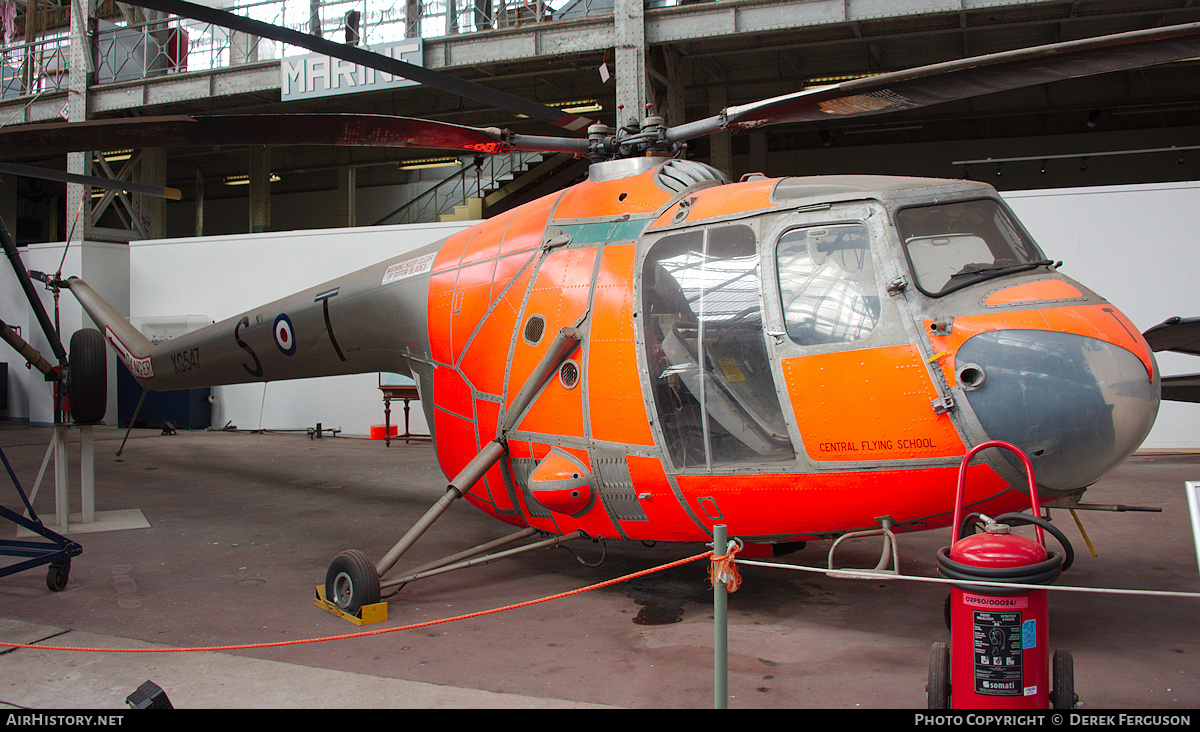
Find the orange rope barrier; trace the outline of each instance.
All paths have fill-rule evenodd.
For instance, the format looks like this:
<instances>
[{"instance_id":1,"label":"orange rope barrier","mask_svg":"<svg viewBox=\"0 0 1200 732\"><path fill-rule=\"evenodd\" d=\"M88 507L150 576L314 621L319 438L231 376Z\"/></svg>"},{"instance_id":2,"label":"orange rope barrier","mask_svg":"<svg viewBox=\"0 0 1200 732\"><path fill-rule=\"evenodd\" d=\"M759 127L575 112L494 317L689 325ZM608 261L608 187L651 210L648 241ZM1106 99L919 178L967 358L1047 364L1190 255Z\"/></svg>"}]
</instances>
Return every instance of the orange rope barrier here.
<instances>
[{"instance_id":1,"label":"orange rope barrier","mask_svg":"<svg viewBox=\"0 0 1200 732\"><path fill-rule=\"evenodd\" d=\"M736 592L742 581L741 575L736 566L734 557L738 550L738 546L734 544L729 546L728 553L721 557L714 556L709 568L709 576L710 586L714 588L718 581L725 583L727 592Z\"/></svg>"},{"instance_id":2,"label":"orange rope barrier","mask_svg":"<svg viewBox=\"0 0 1200 732\"><path fill-rule=\"evenodd\" d=\"M92 648L19 644L0 642L0 647L45 650L120 653L168 653L241 650L291 646L379 635L468 619L530 606L609 586L712 556L711 551L574 590L538 599L492 609L436 620L390 628L317 638L265 643L202 647L176 648L144 648L140 649L118 648Z\"/></svg>"}]
</instances>

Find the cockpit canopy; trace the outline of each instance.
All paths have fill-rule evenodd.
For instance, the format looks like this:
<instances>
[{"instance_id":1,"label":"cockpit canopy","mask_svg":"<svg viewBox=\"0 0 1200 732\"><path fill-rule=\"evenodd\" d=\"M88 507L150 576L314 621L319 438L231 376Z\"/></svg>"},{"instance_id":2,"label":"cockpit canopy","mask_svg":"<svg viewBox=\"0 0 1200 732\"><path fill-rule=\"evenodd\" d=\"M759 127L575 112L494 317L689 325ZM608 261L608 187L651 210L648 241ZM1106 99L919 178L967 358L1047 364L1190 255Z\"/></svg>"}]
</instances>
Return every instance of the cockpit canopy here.
<instances>
[{"instance_id":1,"label":"cockpit canopy","mask_svg":"<svg viewBox=\"0 0 1200 732\"><path fill-rule=\"evenodd\" d=\"M971 200L901 208L895 216L907 259L918 288L927 295L937 297L978 282L1011 272L1026 270L1051 263L999 201L989 198Z\"/></svg>"},{"instance_id":2,"label":"cockpit canopy","mask_svg":"<svg viewBox=\"0 0 1200 732\"><path fill-rule=\"evenodd\" d=\"M649 234L640 274L643 355L659 429L675 470L762 469L771 463L796 460L797 446L787 388L772 360L907 341L895 304L889 301L880 272L908 268L919 292L936 298L975 283L1050 263L1000 200L988 195L989 187L969 182L846 176L831 183L824 179L783 179L771 195L791 205L740 219L690 222L676 229Z\"/></svg>"}]
</instances>

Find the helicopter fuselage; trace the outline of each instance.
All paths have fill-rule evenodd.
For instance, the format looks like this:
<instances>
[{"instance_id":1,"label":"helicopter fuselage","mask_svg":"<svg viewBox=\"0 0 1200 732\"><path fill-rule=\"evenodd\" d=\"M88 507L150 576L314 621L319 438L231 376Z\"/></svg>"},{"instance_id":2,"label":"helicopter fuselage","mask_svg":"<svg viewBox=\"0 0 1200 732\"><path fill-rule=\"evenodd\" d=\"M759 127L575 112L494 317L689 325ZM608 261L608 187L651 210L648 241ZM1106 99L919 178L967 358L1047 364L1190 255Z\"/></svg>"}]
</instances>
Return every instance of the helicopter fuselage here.
<instances>
[{"instance_id":1,"label":"helicopter fuselage","mask_svg":"<svg viewBox=\"0 0 1200 732\"><path fill-rule=\"evenodd\" d=\"M902 530L940 527L950 520L960 459L971 446L990 439L1010 440L1032 455L1044 499L1078 493L1130 454L1145 439L1158 405L1158 375L1152 353L1132 323L1096 294L1056 272L988 185L966 182L874 177L758 179L724 184L715 171L694 163L644 158L594 165L588 181L449 238L430 265L428 365L418 369L443 471L451 477L493 438L516 394L561 327L581 331L582 343L505 436L509 458L492 468L466 498L496 518L550 532L646 540L699 540L718 522L740 536L763 541L796 541L877 527L884 516ZM969 469L966 502L985 513L1028 507L1024 477L997 454Z\"/></svg>"},{"instance_id":2,"label":"helicopter fuselage","mask_svg":"<svg viewBox=\"0 0 1200 732\"><path fill-rule=\"evenodd\" d=\"M445 240L153 347L74 279L71 286L136 378L152 389L378 371L407 372L416 378L442 471L451 478L497 438L507 451L464 495L471 504L502 521L551 533L651 541L707 541L715 523L752 542L793 542L834 536L887 523L898 530L926 530L950 523L960 460L971 447L993 438L1011 442L1030 455L1043 501L1077 494L1135 451L1153 424L1159 398L1159 374L1151 351L1132 322L1101 297L1056 271L989 185L967 181L861 176L768 179L757 175L736 183L700 163L645 157L592 164L589 180L482 222ZM992 515L1028 507L1025 478L1015 463L995 450L982 452L967 471L966 505ZM524 408L513 405L563 328L579 339Z\"/></svg>"}]
</instances>

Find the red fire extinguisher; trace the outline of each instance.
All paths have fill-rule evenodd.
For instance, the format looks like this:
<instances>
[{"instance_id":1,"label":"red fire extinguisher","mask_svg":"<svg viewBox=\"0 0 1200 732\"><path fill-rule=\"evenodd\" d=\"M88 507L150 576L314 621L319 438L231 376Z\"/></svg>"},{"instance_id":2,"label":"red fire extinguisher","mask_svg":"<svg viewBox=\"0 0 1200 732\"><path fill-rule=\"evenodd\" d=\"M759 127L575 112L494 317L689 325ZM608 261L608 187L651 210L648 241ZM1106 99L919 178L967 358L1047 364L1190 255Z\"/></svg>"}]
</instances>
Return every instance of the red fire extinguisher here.
<instances>
[{"instance_id":1,"label":"red fire extinguisher","mask_svg":"<svg viewBox=\"0 0 1200 732\"><path fill-rule=\"evenodd\" d=\"M950 645L935 642L932 649L927 690L930 708L1064 709L1074 707L1073 659L1068 651L1054 653L1052 675L1048 647L1048 590L967 584L965 580L1026 585L1053 583L1073 562L1073 548L1060 530L1041 517L1033 469L1028 457L1016 447L1003 441L989 441L972 448L963 459L959 470L952 545L938 550L938 574L965 583L953 585L948 603ZM977 452L992 447L1007 449L1021 458L1027 478L1032 514L1008 513L992 519L977 512L962 517L967 465ZM1012 526L1034 525L1036 540L1011 532ZM1051 533L1062 547L1062 552L1047 551L1043 531ZM983 534L973 533L982 524Z\"/></svg>"}]
</instances>

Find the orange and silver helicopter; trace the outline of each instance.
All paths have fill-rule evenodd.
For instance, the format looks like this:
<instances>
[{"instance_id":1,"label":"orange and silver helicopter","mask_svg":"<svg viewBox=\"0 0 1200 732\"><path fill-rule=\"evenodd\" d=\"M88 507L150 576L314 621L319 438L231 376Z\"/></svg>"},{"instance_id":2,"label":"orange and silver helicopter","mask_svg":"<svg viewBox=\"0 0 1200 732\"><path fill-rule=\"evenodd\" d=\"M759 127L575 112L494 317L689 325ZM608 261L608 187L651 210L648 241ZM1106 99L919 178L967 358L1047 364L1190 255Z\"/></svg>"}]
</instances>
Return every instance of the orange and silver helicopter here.
<instances>
[{"instance_id":1,"label":"orange and silver helicopter","mask_svg":"<svg viewBox=\"0 0 1200 732\"><path fill-rule=\"evenodd\" d=\"M861 79L726 109L711 118L672 127L650 115L635 129L589 124L587 137L538 137L399 117L304 115L251 124L243 117L147 118L26 127L0 133L0 151L93 149L98 133L108 147L259 143L383 145L489 152L553 149L592 157L588 180L490 219L438 242L154 346L79 278L65 280L131 374L152 390L378 371L413 375L448 486L442 498L377 563L357 549L337 555L326 574L326 597L349 614L380 599L381 590L458 566L508 543L541 534L537 547L576 537L654 541L710 541L714 524L754 545L788 545L869 530L904 532L944 527L951 521L959 463L972 446L998 438L1029 454L1043 500L1076 503L1084 490L1137 449L1155 420L1163 383L1151 347L1126 316L1095 292L1057 271L990 185L971 181L865 176L727 179L720 171L678 155L687 140L718 131L899 110L1063 78L1200 56L1200 23L1029 49ZM381 579L447 507L460 498L520 531L508 537L393 579ZM396 60L176 0L135 0L135 4L215 22L400 74ZM1021 467L992 449L969 467L966 503L991 516L1029 506ZM542 107L558 125L577 130L588 121Z\"/></svg>"}]
</instances>

